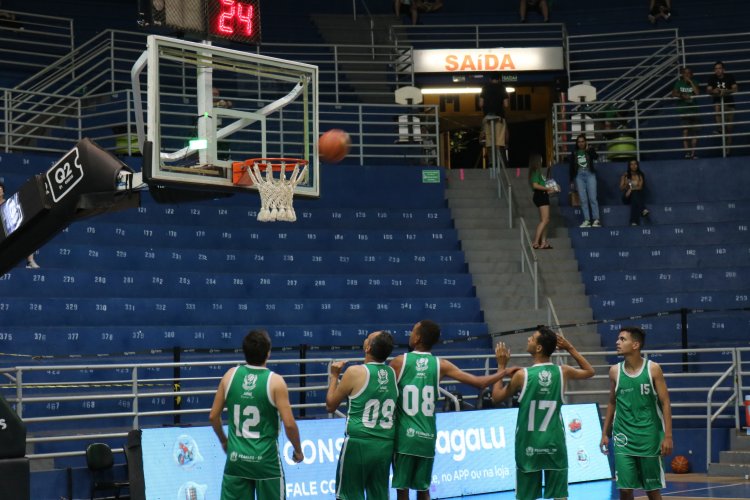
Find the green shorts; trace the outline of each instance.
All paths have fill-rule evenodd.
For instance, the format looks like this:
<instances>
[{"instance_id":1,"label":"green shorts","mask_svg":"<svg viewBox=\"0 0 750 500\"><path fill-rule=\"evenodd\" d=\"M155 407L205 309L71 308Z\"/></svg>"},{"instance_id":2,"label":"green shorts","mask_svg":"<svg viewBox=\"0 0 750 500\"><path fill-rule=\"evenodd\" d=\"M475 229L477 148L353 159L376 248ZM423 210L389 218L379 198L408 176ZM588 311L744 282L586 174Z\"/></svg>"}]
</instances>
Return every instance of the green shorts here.
<instances>
[{"instance_id":1,"label":"green shorts","mask_svg":"<svg viewBox=\"0 0 750 500\"><path fill-rule=\"evenodd\" d=\"M568 498L568 469L550 470L526 472L516 468L516 498L519 500L535 500L539 498ZM542 477L544 473L544 495L542 492Z\"/></svg>"},{"instance_id":2,"label":"green shorts","mask_svg":"<svg viewBox=\"0 0 750 500\"><path fill-rule=\"evenodd\" d=\"M646 491L652 491L662 489L666 487L662 458L658 456L643 457L637 456L615 454L615 470L616 484L618 489L642 489Z\"/></svg>"},{"instance_id":3,"label":"green shorts","mask_svg":"<svg viewBox=\"0 0 750 500\"><path fill-rule=\"evenodd\" d=\"M429 490L432 479L432 473L434 461L434 457L425 457L394 453L392 487L396 489L407 489L419 491L425 491Z\"/></svg>"},{"instance_id":4,"label":"green shorts","mask_svg":"<svg viewBox=\"0 0 750 500\"><path fill-rule=\"evenodd\" d=\"M342 447L336 473L336 498L344 500L364 500L366 495L368 500L389 500L389 478L391 459L393 453L394 441L381 439L360 439L347 437Z\"/></svg>"},{"instance_id":5,"label":"green shorts","mask_svg":"<svg viewBox=\"0 0 750 500\"><path fill-rule=\"evenodd\" d=\"M251 479L224 474L221 489L221 500L229 500L252 499L256 498L256 493L258 499L286 499L286 493L285 482L283 477L259 480Z\"/></svg>"}]
</instances>

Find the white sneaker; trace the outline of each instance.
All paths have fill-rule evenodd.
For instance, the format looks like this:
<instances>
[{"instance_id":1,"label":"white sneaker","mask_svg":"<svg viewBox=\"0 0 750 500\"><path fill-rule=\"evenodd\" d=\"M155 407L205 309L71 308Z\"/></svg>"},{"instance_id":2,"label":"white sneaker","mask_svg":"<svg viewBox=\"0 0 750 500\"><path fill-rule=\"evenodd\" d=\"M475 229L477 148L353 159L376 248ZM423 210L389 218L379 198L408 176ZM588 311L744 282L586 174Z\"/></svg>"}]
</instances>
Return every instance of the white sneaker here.
<instances>
[{"instance_id":1,"label":"white sneaker","mask_svg":"<svg viewBox=\"0 0 750 500\"><path fill-rule=\"evenodd\" d=\"M600 227L602 226L599 220L597 219L593 221L592 227Z\"/></svg>"},{"instance_id":2,"label":"white sneaker","mask_svg":"<svg viewBox=\"0 0 750 500\"><path fill-rule=\"evenodd\" d=\"M32 260L33 261L28 261L26 267L28 269L39 269L40 267L36 262Z\"/></svg>"},{"instance_id":3,"label":"white sneaker","mask_svg":"<svg viewBox=\"0 0 750 500\"><path fill-rule=\"evenodd\" d=\"M582 228L587 228L592 226L591 222L588 220L586 220L582 223L581 223L579 227Z\"/></svg>"}]
</instances>

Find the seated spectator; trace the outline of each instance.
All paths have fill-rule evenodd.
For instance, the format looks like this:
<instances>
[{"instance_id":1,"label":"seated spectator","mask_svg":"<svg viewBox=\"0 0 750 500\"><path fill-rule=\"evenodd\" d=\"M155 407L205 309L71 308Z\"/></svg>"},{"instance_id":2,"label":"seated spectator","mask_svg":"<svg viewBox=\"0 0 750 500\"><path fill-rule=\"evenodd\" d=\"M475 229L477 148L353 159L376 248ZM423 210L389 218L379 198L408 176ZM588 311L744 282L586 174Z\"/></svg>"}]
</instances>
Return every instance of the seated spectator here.
<instances>
[{"instance_id":1,"label":"seated spectator","mask_svg":"<svg viewBox=\"0 0 750 500\"><path fill-rule=\"evenodd\" d=\"M433 12L443 8L443 0L394 0L395 10L395 14L400 17L401 13L401 6L403 5L408 8L411 16L412 25L416 25L418 22L418 18L419 12Z\"/></svg>"},{"instance_id":2,"label":"seated spectator","mask_svg":"<svg viewBox=\"0 0 750 500\"><path fill-rule=\"evenodd\" d=\"M544 23L549 21L549 10L547 0L520 0L519 13L520 11L520 22L525 23L526 21L527 11L531 10L539 12L542 15Z\"/></svg>"},{"instance_id":3,"label":"seated spectator","mask_svg":"<svg viewBox=\"0 0 750 500\"><path fill-rule=\"evenodd\" d=\"M668 21L671 16L671 0L650 0L650 11L648 17L649 22L652 24L656 24L659 19L663 19L664 21Z\"/></svg>"},{"instance_id":4,"label":"seated spectator","mask_svg":"<svg viewBox=\"0 0 750 500\"><path fill-rule=\"evenodd\" d=\"M26 267L30 269L37 269L41 267L36 263L33 254L27 257L27 262ZM0 181L0 206L5 202L4 193L4 184Z\"/></svg>"},{"instance_id":5,"label":"seated spectator","mask_svg":"<svg viewBox=\"0 0 750 500\"><path fill-rule=\"evenodd\" d=\"M630 225L635 226L639 225L641 217L647 217L649 213L645 206L643 189L645 188L645 176L641 170L638 160L633 159L629 162L627 171L620 177L620 189L623 194L623 203L630 205Z\"/></svg>"}]
</instances>

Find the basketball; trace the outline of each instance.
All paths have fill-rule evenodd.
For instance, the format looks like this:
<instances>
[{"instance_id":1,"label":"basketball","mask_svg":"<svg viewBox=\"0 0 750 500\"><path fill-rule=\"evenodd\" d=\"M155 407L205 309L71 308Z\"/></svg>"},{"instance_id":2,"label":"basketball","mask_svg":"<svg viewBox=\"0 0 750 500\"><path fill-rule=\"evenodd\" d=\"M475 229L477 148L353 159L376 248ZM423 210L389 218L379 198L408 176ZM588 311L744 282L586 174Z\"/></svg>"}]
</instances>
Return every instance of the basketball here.
<instances>
[{"instance_id":1,"label":"basketball","mask_svg":"<svg viewBox=\"0 0 750 500\"><path fill-rule=\"evenodd\" d=\"M671 467L673 472L679 474L683 474L688 472L690 467L690 463L686 457L682 455L676 455L671 462Z\"/></svg>"},{"instance_id":2,"label":"basketball","mask_svg":"<svg viewBox=\"0 0 750 500\"><path fill-rule=\"evenodd\" d=\"M320 135L318 146L318 152L321 160L328 163L338 163L346 157L350 150L351 140L348 133L340 129L332 129Z\"/></svg>"}]
</instances>

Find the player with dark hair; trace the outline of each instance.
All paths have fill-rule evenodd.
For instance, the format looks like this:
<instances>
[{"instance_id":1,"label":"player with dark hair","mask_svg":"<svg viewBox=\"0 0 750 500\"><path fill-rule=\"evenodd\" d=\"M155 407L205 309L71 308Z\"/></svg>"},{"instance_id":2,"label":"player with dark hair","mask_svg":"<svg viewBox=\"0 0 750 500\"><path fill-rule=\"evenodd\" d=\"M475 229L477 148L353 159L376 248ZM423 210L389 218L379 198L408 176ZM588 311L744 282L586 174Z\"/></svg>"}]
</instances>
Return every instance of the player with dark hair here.
<instances>
[{"instance_id":1,"label":"player with dark hair","mask_svg":"<svg viewBox=\"0 0 750 500\"><path fill-rule=\"evenodd\" d=\"M662 462L662 457L671 454L673 449L670 399L662 370L658 363L642 358L641 351L645 343L645 333L639 327L623 327L616 342L617 354L624 356L624 361L614 365L609 369L610 395L600 445L603 453L609 453L609 429L612 429L615 458L616 484L620 491L620 500L633 500L633 488L645 489L649 500L662 499L660 490L666 486Z\"/></svg>"},{"instance_id":2,"label":"player with dark hair","mask_svg":"<svg viewBox=\"0 0 750 500\"><path fill-rule=\"evenodd\" d=\"M247 364L229 369L222 378L216 393L209 417L212 426L227 456L221 488L221 499L256 498L261 499L272 498L283 499L287 494L278 446L279 416L283 422L286 434L294 450L292 458L297 464L304 459L298 428L292 413L287 386L282 377L265 367L271 351L271 343L267 332L260 330L252 330L243 339L243 350ZM223 432L222 413L226 405L229 414L228 437Z\"/></svg>"},{"instance_id":3,"label":"player with dark hair","mask_svg":"<svg viewBox=\"0 0 750 500\"><path fill-rule=\"evenodd\" d=\"M500 380L503 376L515 373L518 368L500 369L493 375L477 376L464 372L449 361L432 355L430 350L439 342L441 330L438 324L430 320L422 320L413 327L409 340L411 352L400 355L393 359L390 364L398 378L399 395L397 409L396 443L394 457L392 486L398 490L397 495L400 500L408 498L409 490L416 490L418 500L430 499L429 488L431 483L437 433L436 426L435 408L438 397L438 381L445 377L482 389ZM506 348L502 342L497 348Z\"/></svg>"},{"instance_id":4,"label":"player with dark hair","mask_svg":"<svg viewBox=\"0 0 750 500\"><path fill-rule=\"evenodd\" d=\"M504 401L520 391L515 441L516 479L516 498L522 500L533 500L541 497L558 499L567 498L568 465L564 426L560 409L564 401L563 393L566 381L572 379L584 379L592 377L595 373L593 368L568 340L544 326L540 326L528 339L527 352L533 357L533 365L515 373L506 387L501 380L493 387L492 396L493 402ZM566 351L578 362L579 368L566 365L555 365L549 360L557 347ZM499 367L505 368L511 354L504 346L497 355ZM542 492L542 477L544 473L544 496Z\"/></svg>"},{"instance_id":5,"label":"player with dark hair","mask_svg":"<svg viewBox=\"0 0 750 500\"><path fill-rule=\"evenodd\" d=\"M336 476L336 498L343 500L365 499L365 494L369 500L387 500L389 491L389 471L394 447L396 402L398 395L396 376L392 368L384 363L393 350L393 337L388 331L378 331L370 334L364 342L365 364L348 367L339 383L339 375L345 364L342 360L331 364L328 390L326 398L326 408L332 414L346 397L349 403L346 426L346 436L340 454Z\"/></svg>"}]
</instances>

